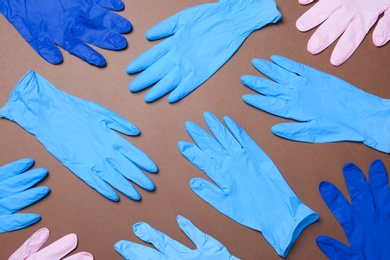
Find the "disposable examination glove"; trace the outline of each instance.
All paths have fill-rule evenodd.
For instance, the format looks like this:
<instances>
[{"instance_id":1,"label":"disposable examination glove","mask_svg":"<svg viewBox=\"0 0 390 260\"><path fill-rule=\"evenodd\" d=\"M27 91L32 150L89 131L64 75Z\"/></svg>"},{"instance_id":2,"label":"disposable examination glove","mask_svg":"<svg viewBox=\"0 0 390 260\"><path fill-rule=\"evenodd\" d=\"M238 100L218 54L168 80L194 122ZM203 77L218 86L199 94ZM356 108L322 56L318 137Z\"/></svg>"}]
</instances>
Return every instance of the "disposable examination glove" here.
<instances>
[{"instance_id":1,"label":"disposable examination glove","mask_svg":"<svg viewBox=\"0 0 390 260\"><path fill-rule=\"evenodd\" d=\"M300 63L278 56L271 56L271 62L259 59L253 59L253 65L262 73L274 81L271 81L260 77L244 75L241 79L242 83L263 95L253 94L243 95L243 101L257 108L278 116L295 120L300 122L278 124L272 127L273 133L284 138L299 141L318 143L345 141L363 142L365 145L386 153L390 153L390 101L367 93L336 77L314 69Z\"/></svg>"},{"instance_id":2,"label":"disposable examination glove","mask_svg":"<svg viewBox=\"0 0 390 260\"><path fill-rule=\"evenodd\" d=\"M181 229L192 241L195 245L196 249L192 250L147 224L143 222L137 223L133 226L133 230L136 236L145 242L153 244L157 249L157 250L132 242L123 240L116 243L114 249L126 259L160 260L175 260L180 259L187 260L191 259L204 260L239 260L235 256L231 255L223 245L212 237L202 232L187 219L179 215L177 221Z\"/></svg>"},{"instance_id":3,"label":"disposable examination glove","mask_svg":"<svg viewBox=\"0 0 390 260\"><path fill-rule=\"evenodd\" d=\"M179 141L179 148L182 155L214 181L216 185L202 178L195 178L190 181L190 187L196 194L223 214L243 225L262 232L265 238L281 257L286 257L292 245L304 228L318 219L318 214L303 204L291 189L279 171L271 160L241 127L228 117L223 117L227 128L211 113L206 112L204 116L207 126L214 135L215 139L204 130L194 123L186 122L186 128L188 133L197 145L183 141Z\"/></svg>"},{"instance_id":4,"label":"disposable examination glove","mask_svg":"<svg viewBox=\"0 0 390 260\"><path fill-rule=\"evenodd\" d=\"M112 50L117 50L125 48L127 44L126 38L120 34L130 32L132 27L130 21L111 11L118 11L123 9L125 4L120 0L9 0L2 0L0 3L0 11L37 53L44 59L50 63L57 64L62 61L62 55L58 47L60 46L67 51L91 64L98 66L104 66L106 63L104 57L99 53L86 44L94 45L101 48Z\"/></svg>"},{"instance_id":5,"label":"disposable examination glove","mask_svg":"<svg viewBox=\"0 0 390 260\"><path fill-rule=\"evenodd\" d=\"M139 200L141 196L127 179L131 180L143 188L149 190L154 190L154 184L138 167L150 172L157 172L157 167L148 156L123 138L115 131L134 136L140 133L139 129L123 117L95 103L72 96L55 88L51 83L33 71L29 71L14 88L6 105L0 109L0 117L14 121L37 138L54 157L90 186L109 199L116 201L120 198L110 185L132 199Z\"/></svg>"},{"instance_id":6,"label":"disposable examination glove","mask_svg":"<svg viewBox=\"0 0 390 260\"><path fill-rule=\"evenodd\" d=\"M369 179L370 183L367 182L363 172L355 165L351 163L347 163L343 168L344 176L351 199L351 204L333 184L325 181L320 184L319 189L322 197L326 204L343 228L346 236L350 245L348 246L332 238L325 236L321 236L317 238L317 244L326 256L332 260L357 259L373 260L388 259L390 252L390 196L387 173L383 164L380 160L376 160L371 163L369 174Z\"/></svg>"},{"instance_id":7,"label":"disposable examination glove","mask_svg":"<svg viewBox=\"0 0 390 260\"><path fill-rule=\"evenodd\" d=\"M274 0L221 0L216 3L203 4L184 10L161 22L149 30L146 34L146 39L155 40L167 37L164 41L144 53L130 63L127 68L128 73L132 74L144 71L132 81L129 86L130 91L137 92L155 84L145 96L145 102L152 102L172 91L168 98L168 102L175 102L185 97L213 75L219 68L223 66L252 32L270 23L275 23L282 18Z\"/></svg>"},{"instance_id":8,"label":"disposable examination glove","mask_svg":"<svg viewBox=\"0 0 390 260\"><path fill-rule=\"evenodd\" d=\"M12 231L24 228L33 224L40 220L40 215L31 213L14 213L40 200L48 194L50 189L45 186L30 188L42 180L47 174L47 170L43 168L40 168L27 171L34 163L33 159L29 158L18 160L0 167L0 233Z\"/></svg>"},{"instance_id":9,"label":"disposable examination glove","mask_svg":"<svg viewBox=\"0 0 390 260\"><path fill-rule=\"evenodd\" d=\"M77 244L77 238L76 234L69 234L54 242L46 247L42 249L41 248L46 242L49 237L49 230L46 228L41 228L36 232L16 251L10 256L9 260L61 260L59 259L68 260L92 260L93 256L89 253L85 252L80 252L65 258L62 258L65 256L76 248Z\"/></svg>"},{"instance_id":10,"label":"disposable examination glove","mask_svg":"<svg viewBox=\"0 0 390 260\"><path fill-rule=\"evenodd\" d=\"M380 46L384 45L390 39L390 31L389 22L390 16L389 12L390 0L320 0L297 20L296 25L300 31L307 31L321 24L311 37L308 43L307 48L310 53L316 54L324 50L336 40L341 35L340 39L336 45L330 59L331 63L336 66L340 65L346 61L355 51L363 40L365 36L378 19L381 14L385 15L380 19L373 34L373 41L375 45ZM313 0L300 0L300 4L307 4L313 2Z\"/></svg>"}]
</instances>

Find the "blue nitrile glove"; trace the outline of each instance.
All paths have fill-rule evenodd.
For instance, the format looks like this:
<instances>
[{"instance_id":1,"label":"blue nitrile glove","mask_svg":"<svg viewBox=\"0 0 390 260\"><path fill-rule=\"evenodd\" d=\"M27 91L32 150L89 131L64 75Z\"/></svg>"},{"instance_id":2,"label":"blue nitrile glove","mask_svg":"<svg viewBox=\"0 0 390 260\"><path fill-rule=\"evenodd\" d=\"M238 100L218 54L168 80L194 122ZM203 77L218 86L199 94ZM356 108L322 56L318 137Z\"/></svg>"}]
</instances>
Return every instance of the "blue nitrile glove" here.
<instances>
[{"instance_id":1,"label":"blue nitrile glove","mask_svg":"<svg viewBox=\"0 0 390 260\"><path fill-rule=\"evenodd\" d=\"M47 174L47 170L43 168L40 168L27 171L34 163L33 159L29 158L22 159L12 162L0 167L0 233L12 231L24 228L33 224L40 220L40 215L31 213L14 213L40 200L48 194L50 189L45 186L30 188L42 180Z\"/></svg>"},{"instance_id":2,"label":"blue nitrile glove","mask_svg":"<svg viewBox=\"0 0 390 260\"><path fill-rule=\"evenodd\" d=\"M157 172L157 167L148 156L119 135L116 131L129 135L135 136L140 133L139 129L123 117L95 103L72 96L55 88L51 83L33 71L29 71L14 88L6 105L0 111L0 117L14 121L37 138L54 157L90 186L109 199L115 201L119 200L118 194L112 189L110 185L132 199L139 200L141 196L127 179L131 180L145 189L154 190L154 184L138 167L150 172Z\"/></svg>"},{"instance_id":3,"label":"blue nitrile glove","mask_svg":"<svg viewBox=\"0 0 390 260\"><path fill-rule=\"evenodd\" d=\"M132 28L131 23L126 19L111 11L118 11L123 9L125 4L120 0L31 0L27 1L23 0L2 0L0 3L0 11L37 53L44 59L50 63L57 64L62 61L62 55L57 44L70 53L96 66L104 66L106 63L104 57L85 43L88 43L104 49L115 50L124 49L127 45L126 38L120 33L128 33Z\"/></svg>"},{"instance_id":4,"label":"blue nitrile glove","mask_svg":"<svg viewBox=\"0 0 390 260\"><path fill-rule=\"evenodd\" d=\"M243 95L243 101L257 108L278 116L295 120L300 122L278 124L272 127L272 133L284 138L298 141L318 143L345 141L363 142L365 145L386 153L390 153L390 100L381 98L365 92L336 77L314 69L302 64L280 56L271 56L272 62L254 58L253 64L260 72L276 82L259 77L246 75L241 78L242 83L263 95L253 94Z\"/></svg>"},{"instance_id":5,"label":"blue nitrile glove","mask_svg":"<svg viewBox=\"0 0 390 260\"><path fill-rule=\"evenodd\" d=\"M321 182L319 189L321 195L326 204L343 228L350 245L348 246L330 237L320 235L317 239L317 244L326 256L332 260L359 259L372 260L389 259L390 253L390 196L387 173L383 164L380 160L376 160L371 163L369 174L369 184L366 180L364 174L357 166L351 163L347 163L343 168L344 176L351 199L351 204L333 184L325 181Z\"/></svg>"},{"instance_id":6,"label":"blue nitrile glove","mask_svg":"<svg viewBox=\"0 0 390 260\"><path fill-rule=\"evenodd\" d=\"M156 250L133 242L122 240L116 243L114 249L126 259L161 260L195 259L204 260L238 260L238 258L230 254L228 250L219 242L212 237L202 232L187 219L179 215L177 217L177 221L181 229L192 241L197 248L193 250L187 247L144 222L136 223L133 227L134 234L145 242L153 244L158 249Z\"/></svg>"},{"instance_id":7,"label":"blue nitrile glove","mask_svg":"<svg viewBox=\"0 0 390 260\"><path fill-rule=\"evenodd\" d=\"M131 62L127 68L127 72L132 74L145 70L131 82L129 86L130 91L137 92L146 88L156 83L145 96L145 102L152 102L173 90L167 101L172 103L182 99L213 75L219 68L223 66L252 32L270 23L275 23L282 18L274 0L221 0L216 3L203 4L184 10L161 22L149 30L146 34L147 40L154 40L169 37Z\"/></svg>"},{"instance_id":8,"label":"blue nitrile glove","mask_svg":"<svg viewBox=\"0 0 390 260\"><path fill-rule=\"evenodd\" d=\"M292 245L304 228L318 219L318 214L303 204L291 189L279 171L271 160L241 127L228 117L223 117L227 128L211 113L205 112L204 117L208 127L215 137L215 139L199 126L191 122L186 123L186 130L197 145L180 140L179 147L182 154L193 164L204 172L216 185L202 178L195 178L190 181L190 187L196 194L223 214L243 225L262 232L265 238L281 257L286 257Z\"/></svg>"}]
</instances>

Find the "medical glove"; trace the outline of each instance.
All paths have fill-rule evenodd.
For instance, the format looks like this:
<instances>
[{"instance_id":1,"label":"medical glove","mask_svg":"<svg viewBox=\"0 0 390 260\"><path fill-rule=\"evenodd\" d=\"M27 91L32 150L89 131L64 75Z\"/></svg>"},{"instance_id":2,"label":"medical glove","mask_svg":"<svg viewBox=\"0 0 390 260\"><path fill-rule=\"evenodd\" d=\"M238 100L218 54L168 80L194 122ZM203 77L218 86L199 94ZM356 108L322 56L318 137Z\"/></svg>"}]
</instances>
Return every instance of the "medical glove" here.
<instances>
[{"instance_id":1,"label":"medical glove","mask_svg":"<svg viewBox=\"0 0 390 260\"><path fill-rule=\"evenodd\" d=\"M348 163L344 166L343 171L345 180L351 199L351 204L333 184L325 181L321 182L319 188L320 193L325 203L343 228L349 243L348 246L330 237L320 235L317 239L317 244L324 254L331 260L358 259L372 260L383 259L388 259L390 252L389 243L390 245L390 196L387 173L381 160L376 160L371 163L369 174L369 183L367 182L364 174L357 166L352 163Z\"/></svg>"},{"instance_id":2,"label":"medical glove","mask_svg":"<svg viewBox=\"0 0 390 260\"><path fill-rule=\"evenodd\" d=\"M91 64L98 66L104 66L106 63L104 57L88 45L94 45L98 47L110 50L117 50L125 48L127 44L126 38L120 33L128 33L132 28L131 23L126 19L113 12L122 10L125 6L121 0L31 0L27 1L23 0L2 0L0 3L0 11L6 18L37 53L44 59L50 63L57 64L62 61L62 55L58 46Z\"/></svg>"},{"instance_id":3,"label":"medical glove","mask_svg":"<svg viewBox=\"0 0 390 260\"><path fill-rule=\"evenodd\" d=\"M390 153L390 101L365 92L336 77L314 69L300 63L278 56L271 56L271 62L255 58L252 63L259 71L273 81L259 77L246 75L241 78L242 83L262 95L254 94L243 95L243 100L248 104L272 114L299 122L278 124L272 127L272 133L284 138L299 141L317 143L345 141L363 142L365 145L386 153Z\"/></svg>"},{"instance_id":4,"label":"medical glove","mask_svg":"<svg viewBox=\"0 0 390 260\"><path fill-rule=\"evenodd\" d=\"M157 250L129 241L121 240L115 244L115 250L126 259L160 260L174 260L178 259L189 260L189 259L208 260L239 260L235 256L231 255L223 245L212 237L202 232L187 219L179 215L177 217L177 221L181 229L192 241L197 248L193 250L187 247L144 222L137 223L133 226L133 230L136 236L145 242L150 243L155 246Z\"/></svg>"},{"instance_id":5,"label":"medical glove","mask_svg":"<svg viewBox=\"0 0 390 260\"><path fill-rule=\"evenodd\" d=\"M41 76L31 70L26 74L14 88L6 105L0 111L0 117L14 121L37 138L53 156L76 175L90 186L109 199L115 201L119 201L119 196L110 186L115 188L130 198L136 200L140 200L140 195L127 179L131 180L143 188L149 190L154 190L154 184L139 168L151 172L157 172L157 167L147 155L120 136L116 131L133 136L139 135L139 129L123 117L95 103L79 98L70 95L57 89L49 82Z\"/></svg>"},{"instance_id":6,"label":"medical glove","mask_svg":"<svg viewBox=\"0 0 390 260\"><path fill-rule=\"evenodd\" d=\"M31 213L14 213L40 200L48 194L50 190L48 187L44 186L30 188L42 180L47 174L47 170L43 168L28 170L34 163L33 159L29 158L25 158L12 162L0 167L0 233L12 231L24 228L33 224L40 220L40 215Z\"/></svg>"},{"instance_id":7,"label":"medical glove","mask_svg":"<svg viewBox=\"0 0 390 260\"><path fill-rule=\"evenodd\" d=\"M341 36L334 49L331 56L330 61L333 65L338 66L345 62L355 51L363 40L365 36L378 19L380 15L384 14L384 17L380 19L373 34L373 41L375 45L380 46L385 44L390 39L390 29L388 23L390 16L389 14L390 0L320 0L296 21L296 27L301 31L307 31L321 24L317 30L313 34L308 43L307 48L310 53L316 54L324 50L336 40L341 34ZM308 4L314 0L300 0L300 4Z\"/></svg>"},{"instance_id":8,"label":"medical glove","mask_svg":"<svg viewBox=\"0 0 390 260\"><path fill-rule=\"evenodd\" d=\"M69 234L63 237L42 249L41 248L46 242L49 237L49 230L46 228L41 228L36 232L19 248L10 256L9 260L46 260L61 260L59 259L68 260L92 260L93 256L89 253L85 252L80 252L65 258L62 258L65 256L76 248L77 244L77 238L76 234Z\"/></svg>"},{"instance_id":9,"label":"medical glove","mask_svg":"<svg viewBox=\"0 0 390 260\"><path fill-rule=\"evenodd\" d=\"M196 144L183 141L179 141L179 149L183 156L207 175L215 184L201 178L195 178L190 181L190 187L198 196L225 215L243 225L262 232L265 238L280 256L286 257L292 245L304 228L318 219L318 214L302 203L289 186L277 168L271 160L241 127L228 117L223 117L227 128L211 113L205 111L204 116L206 123L214 138L199 126L191 122L186 122L186 130Z\"/></svg>"},{"instance_id":10,"label":"medical glove","mask_svg":"<svg viewBox=\"0 0 390 260\"><path fill-rule=\"evenodd\" d=\"M203 4L181 11L151 28L146 34L147 40L157 40L168 36L165 40L139 56L128 65L127 72L133 74L142 71L129 85L130 91L137 92L155 84L145 96L145 102L152 102L171 91L167 101L172 103L182 99L213 75L219 68L223 66L252 32L270 23L275 23L282 18L274 0L221 0L216 3Z\"/></svg>"}]
</instances>

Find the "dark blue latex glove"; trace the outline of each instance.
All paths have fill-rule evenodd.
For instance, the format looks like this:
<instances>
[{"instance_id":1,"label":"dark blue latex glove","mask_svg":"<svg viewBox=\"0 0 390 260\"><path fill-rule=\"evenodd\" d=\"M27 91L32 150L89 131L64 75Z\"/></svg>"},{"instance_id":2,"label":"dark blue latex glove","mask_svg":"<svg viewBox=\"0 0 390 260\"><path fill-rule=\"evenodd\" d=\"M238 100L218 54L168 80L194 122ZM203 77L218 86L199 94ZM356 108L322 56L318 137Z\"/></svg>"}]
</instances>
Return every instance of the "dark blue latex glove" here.
<instances>
[{"instance_id":1,"label":"dark blue latex glove","mask_svg":"<svg viewBox=\"0 0 390 260\"><path fill-rule=\"evenodd\" d=\"M128 33L132 28L131 23L126 19L111 11L118 11L123 9L125 4L120 0L9 0L2 0L0 3L0 11L39 55L47 61L53 64L59 64L62 60L62 55L57 44L70 53L96 66L104 66L106 63L104 57L85 43L88 43L104 49L115 50L124 49L127 45L126 38L120 33Z\"/></svg>"},{"instance_id":2,"label":"dark blue latex glove","mask_svg":"<svg viewBox=\"0 0 390 260\"><path fill-rule=\"evenodd\" d=\"M44 145L47 150L76 175L90 186L109 199L115 201L119 201L119 195L111 188L113 187L132 199L138 200L142 197L127 179L131 180L144 189L154 190L154 183L139 168L151 172L157 172L157 166L147 155L119 135L116 131L128 135L135 136L140 134L139 129L129 121L112 111L93 102L72 96L55 88L51 83L33 71L29 71L14 88L6 105L0 109L0 116L15 122L32 134Z\"/></svg>"},{"instance_id":3,"label":"dark blue latex glove","mask_svg":"<svg viewBox=\"0 0 390 260\"><path fill-rule=\"evenodd\" d=\"M38 201L44 197L49 193L50 189L45 186L30 188L47 176L47 170L43 168L35 169L27 171L34 163L33 159L29 158L23 159L12 162L0 167L0 233L21 229L36 223L40 219L40 215L32 213L14 213Z\"/></svg>"},{"instance_id":4,"label":"dark blue latex glove","mask_svg":"<svg viewBox=\"0 0 390 260\"><path fill-rule=\"evenodd\" d=\"M390 253L390 195L388 183L388 177L383 163L379 160L374 160L371 165L369 172L369 184L366 180L364 174L357 166L351 163L347 163L343 169L345 181L351 198L352 204L350 204L340 191L332 184L328 182L321 182L319 187L321 195L330 210L342 226L350 245L349 247L332 238L325 236L321 236L317 238L317 244L323 252L328 258L336 260L357 259L374 260L389 259Z\"/></svg>"}]
</instances>

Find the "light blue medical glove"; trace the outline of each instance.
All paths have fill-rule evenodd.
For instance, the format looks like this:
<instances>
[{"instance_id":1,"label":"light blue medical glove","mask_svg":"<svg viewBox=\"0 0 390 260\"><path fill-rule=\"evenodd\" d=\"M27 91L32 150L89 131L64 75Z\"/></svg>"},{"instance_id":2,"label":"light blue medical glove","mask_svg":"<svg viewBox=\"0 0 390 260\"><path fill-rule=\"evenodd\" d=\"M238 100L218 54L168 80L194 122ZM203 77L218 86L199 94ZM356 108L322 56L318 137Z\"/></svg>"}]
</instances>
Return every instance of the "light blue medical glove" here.
<instances>
[{"instance_id":1,"label":"light blue medical glove","mask_svg":"<svg viewBox=\"0 0 390 260\"><path fill-rule=\"evenodd\" d=\"M72 96L55 88L51 83L33 71L29 71L14 88L6 105L0 111L0 116L15 122L32 134L44 145L47 150L65 166L90 186L109 199L115 201L119 201L119 196L111 187L115 188L133 200L137 200L141 198L139 193L127 179L131 180L143 188L149 190L154 190L154 184L139 168L153 173L157 171L157 167L149 157L114 131L129 135L135 136L140 133L139 129L123 117L95 103Z\"/></svg>"},{"instance_id":2,"label":"light blue medical glove","mask_svg":"<svg viewBox=\"0 0 390 260\"><path fill-rule=\"evenodd\" d=\"M348 246L330 237L320 235L317 239L317 244L324 254L331 260L360 259L371 260L388 259L390 254L390 194L386 170L381 160L376 160L371 163L369 174L369 183L367 182L364 174L357 166L352 163L348 163L344 166L343 171L345 180L351 199L351 204L333 184L325 181L321 182L319 189L321 195L324 201L337 220L342 226L349 243Z\"/></svg>"},{"instance_id":3,"label":"light blue medical glove","mask_svg":"<svg viewBox=\"0 0 390 260\"><path fill-rule=\"evenodd\" d=\"M126 259L160 260L187 260L191 259L204 260L239 260L235 256L231 255L223 245L212 237L202 232L187 219L179 215L177 217L177 221L181 229L192 241L197 248L193 250L187 247L152 227L148 224L143 222L137 223L133 226L133 230L136 236L145 242L153 244L158 249L156 250L133 242L122 240L116 243L114 249Z\"/></svg>"},{"instance_id":4,"label":"light blue medical glove","mask_svg":"<svg viewBox=\"0 0 390 260\"><path fill-rule=\"evenodd\" d=\"M204 116L206 123L214 138L199 126L191 122L186 122L186 130L196 144L183 141L178 142L181 154L207 175L215 184L201 178L195 178L190 181L190 187L196 194L223 214L243 225L262 232L265 238L280 256L286 257L292 245L304 228L318 219L318 214L303 204L291 189L279 171L271 160L241 127L228 117L223 117L227 128L211 113L205 111Z\"/></svg>"},{"instance_id":5,"label":"light blue medical glove","mask_svg":"<svg viewBox=\"0 0 390 260\"><path fill-rule=\"evenodd\" d=\"M33 159L29 158L18 160L0 167L0 233L12 231L24 228L33 224L40 220L40 215L31 213L14 213L40 200L48 194L50 190L48 187L44 186L30 188L47 176L47 170L43 168L39 168L27 171L34 163Z\"/></svg>"},{"instance_id":6,"label":"light blue medical glove","mask_svg":"<svg viewBox=\"0 0 390 260\"><path fill-rule=\"evenodd\" d=\"M157 40L165 37L169 37L144 53L130 63L127 68L128 73L132 74L144 71L132 81L129 86L130 91L137 92L155 84L145 96L145 102L152 102L172 91L168 98L168 102L175 102L185 97L203 83L225 64L252 32L270 23L275 23L282 18L274 0L221 0L216 3L202 4L182 11L161 22L149 30L146 34L147 40Z\"/></svg>"},{"instance_id":7,"label":"light blue medical glove","mask_svg":"<svg viewBox=\"0 0 390 260\"><path fill-rule=\"evenodd\" d=\"M5 17L16 29L32 48L44 59L50 63L57 64L62 61L62 55L58 46L91 64L98 66L104 66L106 63L104 57L88 45L94 45L101 48L112 50L117 50L125 48L127 44L126 38L120 33L127 33L132 29L132 25L128 20L111 11L118 11L123 9L125 4L120 0L9 0L0 0L0 11Z\"/></svg>"},{"instance_id":8,"label":"light blue medical glove","mask_svg":"<svg viewBox=\"0 0 390 260\"><path fill-rule=\"evenodd\" d=\"M253 64L260 72L273 80L271 81L260 77L246 75L241 78L242 83L263 95L253 94L243 95L243 101L257 108L278 116L299 121L296 123L286 123L278 124L272 127L272 132L281 137L297 141L319 143L345 141L363 142L365 145L386 153L390 153L390 101L365 92L336 77L314 69L300 63L278 56L271 56L272 62L254 58Z\"/></svg>"}]
</instances>

